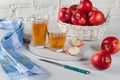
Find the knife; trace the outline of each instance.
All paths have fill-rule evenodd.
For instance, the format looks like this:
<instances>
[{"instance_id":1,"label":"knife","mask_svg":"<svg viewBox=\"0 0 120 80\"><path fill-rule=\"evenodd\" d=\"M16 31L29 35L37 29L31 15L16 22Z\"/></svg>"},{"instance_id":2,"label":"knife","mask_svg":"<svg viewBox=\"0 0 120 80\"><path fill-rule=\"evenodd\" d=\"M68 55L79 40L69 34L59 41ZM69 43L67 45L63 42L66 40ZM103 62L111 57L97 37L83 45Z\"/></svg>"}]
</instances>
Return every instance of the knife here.
<instances>
[{"instance_id":1,"label":"knife","mask_svg":"<svg viewBox=\"0 0 120 80\"><path fill-rule=\"evenodd\" d=\"M66 69L72 70L78 72L85 74L90 74L90 71L83 69L78 68L67 65L62 64L55 62L44 59L39 59L39 60L50 63L57 65Z\"/></svg>"}]
</instances>

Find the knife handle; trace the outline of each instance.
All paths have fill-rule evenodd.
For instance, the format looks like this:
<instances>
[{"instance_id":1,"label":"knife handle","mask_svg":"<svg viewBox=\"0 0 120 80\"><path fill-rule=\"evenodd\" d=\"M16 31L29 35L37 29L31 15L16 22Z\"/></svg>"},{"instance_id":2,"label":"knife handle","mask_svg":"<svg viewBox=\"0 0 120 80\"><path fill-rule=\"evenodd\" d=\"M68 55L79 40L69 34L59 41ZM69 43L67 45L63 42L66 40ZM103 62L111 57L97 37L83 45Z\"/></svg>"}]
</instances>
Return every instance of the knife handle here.
<instances>
[{"instance_id":1,"label":"knife handle","mask_svg":"<svg viewBox=\"0 0 120 80\"><path fill-rule=\"evenodd\" d=\"M90 71L89 71L82 69L74 67L68 65L64 65L64 68L78 72L85 74L90 74Z\"/></svg>"}]
</instances>

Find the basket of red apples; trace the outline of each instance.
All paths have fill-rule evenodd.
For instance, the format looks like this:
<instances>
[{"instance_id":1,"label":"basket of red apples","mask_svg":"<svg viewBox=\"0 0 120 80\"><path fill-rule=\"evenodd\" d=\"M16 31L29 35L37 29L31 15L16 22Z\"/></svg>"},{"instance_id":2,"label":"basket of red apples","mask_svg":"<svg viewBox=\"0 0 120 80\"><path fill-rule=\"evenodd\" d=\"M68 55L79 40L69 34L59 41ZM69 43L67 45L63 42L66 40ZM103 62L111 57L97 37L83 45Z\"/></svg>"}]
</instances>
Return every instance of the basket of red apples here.
<instances>
[{"instance_id":1,"label":"basket of red apples","mask_svg":"<svg viewBox=\"0 0 120 80\"><path fill-rule=\"evenodd\" d=\"M83 0L81 1L77 4L72 4L66 7L67 6L63 7L60 7L58 13L58 22L59 26L62 31L66 31L67 32L67 36L70 37L75 37L75 36L79 38L81 40L94 40L99 39L103 36L105 29L107 22L108 24L109 18L109 13L108 13L105 15L103 11L102 11L98 8L95 6L94 5L91 0Z\"/></svg>"}]
</instances>

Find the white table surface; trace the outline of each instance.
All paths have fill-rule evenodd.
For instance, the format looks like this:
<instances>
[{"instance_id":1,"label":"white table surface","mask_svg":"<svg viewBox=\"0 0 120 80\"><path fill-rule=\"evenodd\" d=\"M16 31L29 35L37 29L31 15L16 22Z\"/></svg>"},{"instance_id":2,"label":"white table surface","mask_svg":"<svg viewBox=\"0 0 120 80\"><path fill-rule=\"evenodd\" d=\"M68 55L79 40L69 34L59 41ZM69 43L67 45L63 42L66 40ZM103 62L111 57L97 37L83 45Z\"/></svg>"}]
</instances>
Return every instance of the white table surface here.
<instances>
[{"instance_id":1,"label":"white table surface","mask_svg":"<svg viewBox=\"0 0 120 80\"><path fill-rule=\"evenodd\" d=\"M91 64L89 59L84 61L67 61L53 60L51 61L55 61L57 62L66 64L76 67L86 69L90 71L92 73L89 75L87 75L79 73L74 71L68 70L58 66L48 63L38 60L39 58L43 58L41 57L36 56L27 50L26 49L22 49L24 50L21 50L21 54L22 53L29 57L32 61L48 70L52 75L49 77L44 79L47 80L120 80L120 51L115 55L112 56L112 62L111 66L107 70L101 71L98 70L94 68ZM104 35L103 38L107 36L112 35L117 36L120 40L120 32L119 34L120 28L120 18L116 19L112 19L109 21L111 21L107 27ZM89 58L90 56L94 51L99 50L100 50L100 44L101 40L98 40L94 41L85 41L85 43L89 45L93 52L89 53ZM0 80L9 80L4 72L0 66ZM31 77L27 77L19 80L44 80L39 78L41 77L39 76L33 76ZM0 31L0 40L1 38L1 37L5 35L6 32L7 34L7 31L1 30Z\"/></svg>"}]
</instances>

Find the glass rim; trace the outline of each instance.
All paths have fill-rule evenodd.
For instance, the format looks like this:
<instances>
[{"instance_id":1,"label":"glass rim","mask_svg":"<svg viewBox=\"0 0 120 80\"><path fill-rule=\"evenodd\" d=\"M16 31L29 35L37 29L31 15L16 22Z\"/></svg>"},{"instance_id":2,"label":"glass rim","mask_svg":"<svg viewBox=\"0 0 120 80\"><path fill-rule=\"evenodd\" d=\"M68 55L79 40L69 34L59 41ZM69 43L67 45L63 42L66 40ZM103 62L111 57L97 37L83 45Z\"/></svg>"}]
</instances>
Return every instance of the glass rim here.
<instances>
[{"instance_id":1,"label":"glass rim","mask_svg":"<svg viewBox=\"0 0 120 80\"><path fill-rule=\"evenodd\" d=\"M66 37L67 36L66 33L62 32L52 32L48 34L48 36L57 37L55 38L62 37Z\"/></svg>"},{"instance_id":2,"label":"glass rim","mask_svg":"<svg viewBox=\"0 0 120 80\"><path fill-rule=\"evenodd\" d=\"M39 24L44 23L48 23L48 20L46 19L33 19L32 22L33 23Z\"/></svg>"}]
</instances>

